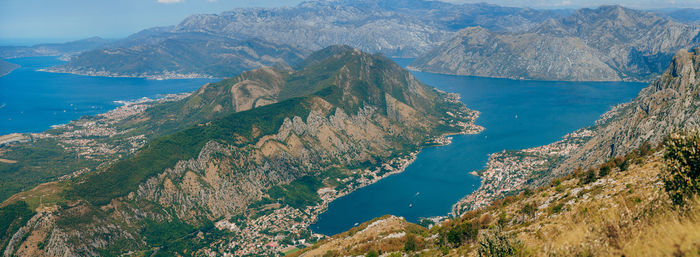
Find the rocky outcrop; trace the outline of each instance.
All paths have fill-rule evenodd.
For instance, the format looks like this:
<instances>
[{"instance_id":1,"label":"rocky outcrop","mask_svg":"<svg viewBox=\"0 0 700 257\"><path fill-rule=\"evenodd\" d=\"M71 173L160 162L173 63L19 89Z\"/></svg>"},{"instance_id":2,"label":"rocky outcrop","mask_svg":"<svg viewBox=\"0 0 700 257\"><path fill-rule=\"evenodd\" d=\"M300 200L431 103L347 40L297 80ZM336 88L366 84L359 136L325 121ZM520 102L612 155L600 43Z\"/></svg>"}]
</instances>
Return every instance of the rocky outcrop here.
<instances>
[{"instance_id":1,"label":"rocky outcrop","mask_svg":"<svg viewBox=\"0 0 700 257\"><path fill-rule=\"evenodd\" d=\"M481 28L468 28L464 29L435 49L416 59L409 67L418 70L439 73L525 79L586 81L651 81L664 71L666 65L676 51L689 48L700 44L700 26L683 24L645 12L625 8L618 6L603 6L596 9L582 9L562 19L550 19L527 31L514 33L489 31Z\"/></svg>"}]
</instances>

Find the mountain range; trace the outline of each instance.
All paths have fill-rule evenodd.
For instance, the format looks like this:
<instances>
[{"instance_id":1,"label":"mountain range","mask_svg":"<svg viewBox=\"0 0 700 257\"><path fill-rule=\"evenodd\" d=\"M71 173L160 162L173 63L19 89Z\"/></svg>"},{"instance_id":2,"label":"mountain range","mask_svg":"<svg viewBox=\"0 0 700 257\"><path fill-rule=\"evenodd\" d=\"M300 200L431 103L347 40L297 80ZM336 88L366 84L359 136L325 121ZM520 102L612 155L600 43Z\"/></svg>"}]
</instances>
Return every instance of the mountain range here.
<instances>
[{"instance_id":1,"label":"mountain range","mask_svg":"<svg viewBox=\"0 0 700 257\"><path fill-rule=\"evenodd\" d=\"M415 59L409 66L413 69L430 72L451 74L541 80L604 81L651 81L663 72L674 53L681 49L687 49L700 44L700 26L684 24L643 11L634 10L618 6L602 6L596 9L581 9L568 16L557 19L549 19L526 31L516 32L500 32L477 27L465 28L433 50Z\"/></svg>"},{"instance_id":2,"label":"mountain range","mask_svg":"<svg viewBox=\"0 0 700 257\"><path fill-rule=\"evenodd\" d=\"M364 0L360 1L307 1L293 7L269 8L240 8L219 14L203 14L190 16L175 26L150 28L99 48L85 47L83 53L72 58L69 63L47 70L55 72L66 72L87 75L159 78L208 77L224 78L234 76L242 71L280 63L292 65L310 51L314 51L335 44L344 44L372 53L380 52L389 56L414 57L431 49L463 27L476 25L499 31L521 31L531 28L548 18L561 16L566 11L547 11L506 7L484 4L454 4L437 1L411 0L391 1Z\"/></svg>"},{"instance_id":3,"label":"mountain range","mask_svg":"<svg viewBox=\"0 0 700 257\"><path fill-rule=\"evenodd\" d=\"M87 50L101 48L106 46L114 40L105 39L98 37L92 37L86 39L78 40L65 43L41 44L30 46L0 46L0 58L6 59L22 57L45 56L60 56L65 59L69 59L71 56Z\"/></svg>"},{"instance_id":4,"label":"mountain range","mask_svg":"<svg viewBox=\"0 0 700 257\"><path fill-rule=\"evenodd\" d=\"M206 249L222 247L238 253L264 254L267 249L260 243L270 236L287 235L292 239L311 239L307 226L329 201L389 174L400 171L421 147L434 144L434 139L445 134L480 131L473 123L477 113L466 108L455 96L424 85L392 61L380 55L371 55L346 46L333 46L313 53L293 69L265 68L244 73L234 78L206 85L185 99L155 106L125 124L130 127L139 122L178 120L183 126L164 132L133 154L110 164L100 166L97 171L72 179L40 186L43 195L36 192L6 201L0 211L4 216L2 244L6 255L97 255L137 252L165 255L200 255ZM37 207L39 211L24 226L22 220ZM322 187L327 193L322 200L317 193ZM42 201L29 200L40 196Z\"/></svg>"},{"instance_id":5,"label":"mountain range","mask_svg":"<svg viewBox=\"0 0 700 257\"><path fill-rule=\"evenodd\" d=\"M438 1L411 0L389 1L367 0L355 1L343 0L341 1L306 1L294 7L271 8L267 9L255 8L237 9L219 14L210 14L194 15L185 19L172 30L178 32L203 32L240 38L260 38L274 42L295 45L312 50L316 50L332 44L346 44L368 52L381 52L388 56L411 57L425 52L449 37L455 31L466 26L477 25L500 31L517 31L527 29L548 18L559 16L558 12L504 7L485 4L454 4Z\"/></svg>"}]
</instances>

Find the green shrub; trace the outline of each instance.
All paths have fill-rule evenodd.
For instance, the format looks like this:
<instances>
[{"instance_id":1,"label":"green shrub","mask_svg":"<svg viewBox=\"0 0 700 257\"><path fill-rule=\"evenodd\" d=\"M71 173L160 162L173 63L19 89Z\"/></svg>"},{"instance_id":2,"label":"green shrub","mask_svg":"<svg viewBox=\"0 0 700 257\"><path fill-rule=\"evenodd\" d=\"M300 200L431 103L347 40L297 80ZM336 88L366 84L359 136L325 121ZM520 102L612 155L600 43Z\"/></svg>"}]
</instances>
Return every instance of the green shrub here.
<instances>
[{"instance_id":1,"label":"green shrub","mask_svg":"<svg viewBox=\"0 0 700 257\"><path fill-rule=\"evenodd\" d=\"M588 184L594 182L596 179L596 173L594 169L588 169L586 172L582 173L582 177L580 179L581 183L584 184Z\"/></svg>"},{"instance_id":2,"label":"green shrub","mask_svg":"<svg viewBox=\"0 0 700 257\"><path fill-rule=\"evenodd\" d=\"M510 238L501 231L500 227L496 227L483 235L479 241L478 246L478 252L479 256L486 257L492 257L513 256L517 255L522 247L520 241L516 239Z\"/></svg>"},{"instance_id":3,"label":"green shrub","mask_svg":"<svg viewBox=\"0 0 700 257\"><path fill-rule=\"evenodd\" d=\"M604 165L600 167L598 175L601 178L606 176L610 173L611 169L612 168L608 165Z\"/></svg>"},{"instance_id":4,"label":"green shrub","mask_svg":"<svg viewBox=\"0 0 700 257\"><path fill-rule=\"evenodd\" d=\"M445 237L446 241L451 245L456 247L468 242L474 241L477 237L479 231L478 227L473 224L469 222L464 223L460 224L441 232L442 236Z\"/></svg>"},{"instance_id":5,"label":"green shrub","mask_svg":"<svg viewBox=\"0 0 700 257\"><path fill-rule=\"evenodd\" d=\"M378 252L374 250L371 250L365 254L365 257L379 257L379 256Z\"/></svg>"},{"instance_id":6,"label":"green shrub","mask_svg":"<svg viewBox=\"0 0 700 257\"><path fill-rule=\"evenodd\" d=\"M537 208L535 205L536 204L529 203L522 205L521 213L529 217L534 216L536 212Z\"/></svg>"},{"instance_id":7,"label":"green shrub","mask_svg":"<svg viewBox=\"0 0 700 257\"><path fill-rule=\"evenodd\" d=\"M406 236L406 240L404 244L404 251L408 252L415 251L417 248L417 244L415 235L410 234Z\"/></svg>"},{"instance_id":8,"label":"green shrub","mask_svg":"<svg viewBox=\"0 0 700 257\"><path fill-rule=\"evenodd\" d=\"M551 213L554 214L561 212L562 208L563 210L564 204L560 203L555 205L551 207Z\"/></svg>"},{"instance_id":9,"label":"green shrub","mask_svg":"<svg viewBox=\"0 0 700 257\"><path fill-rule=\"evenodd\" d=\"M624 171L628 168L630 163L629 158L633 158L634 157L633 154L631 154L625 157L618 157L614 159L615 165L621 170L619 171Z\"/></svg>"},{"instance_id":10,"label":"green shrub","mask_svg":"<svg viewBox=\"0 0 700 257\"><path fill-rule=\"evenodd\" d=\"M675 133L666 138L663 144L666 150L664 156L664 160L666 165L666 169L661 175L666 191L669 195L673 203L680 206L685 205L686 201L696 195L700 192L700 135L696 132L683 132L679 133Z\"/></svg>"}]
</instances>

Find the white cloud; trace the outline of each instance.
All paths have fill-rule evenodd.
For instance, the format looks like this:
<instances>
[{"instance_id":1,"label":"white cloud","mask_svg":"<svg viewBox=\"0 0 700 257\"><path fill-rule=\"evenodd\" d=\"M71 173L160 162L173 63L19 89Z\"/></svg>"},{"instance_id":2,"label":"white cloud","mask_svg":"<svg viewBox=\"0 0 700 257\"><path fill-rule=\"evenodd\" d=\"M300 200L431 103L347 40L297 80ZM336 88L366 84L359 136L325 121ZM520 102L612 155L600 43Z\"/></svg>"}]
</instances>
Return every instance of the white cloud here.
<instances>
[{"instance_id":1,"label":"white cloud","mask_svg":"<svg viewBox=\"0 0 700 257\"><path fill-rule=\"evenodd\" d=\"M167 3L165 4L174 3L178 3L184 1L182 0L157 0L158 3Z\"/></svg>"}]
</instances>

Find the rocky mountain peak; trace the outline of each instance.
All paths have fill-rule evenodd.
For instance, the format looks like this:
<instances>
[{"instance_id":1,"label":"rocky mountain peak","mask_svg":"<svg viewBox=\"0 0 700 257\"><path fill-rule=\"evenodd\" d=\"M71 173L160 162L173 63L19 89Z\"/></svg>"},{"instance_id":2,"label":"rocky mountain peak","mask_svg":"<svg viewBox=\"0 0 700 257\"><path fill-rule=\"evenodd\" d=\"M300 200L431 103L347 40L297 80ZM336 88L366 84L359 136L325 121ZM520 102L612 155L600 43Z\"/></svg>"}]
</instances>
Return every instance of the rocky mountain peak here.
<instances>
[{"instance_id":1,"label":"rocky mountain peak","mask_svg":"<svg viewBox=\"0 0 700 257\"><path fill-rule=\"evenodd\" d=\"M669 74L674 77L678 77L682 80L688 80L688 83L693 84L696 79L700 62L700 47L696 47L690 51L682 50L678 51L674 56L668 71Z\"/></svg>"}]
</instances>

